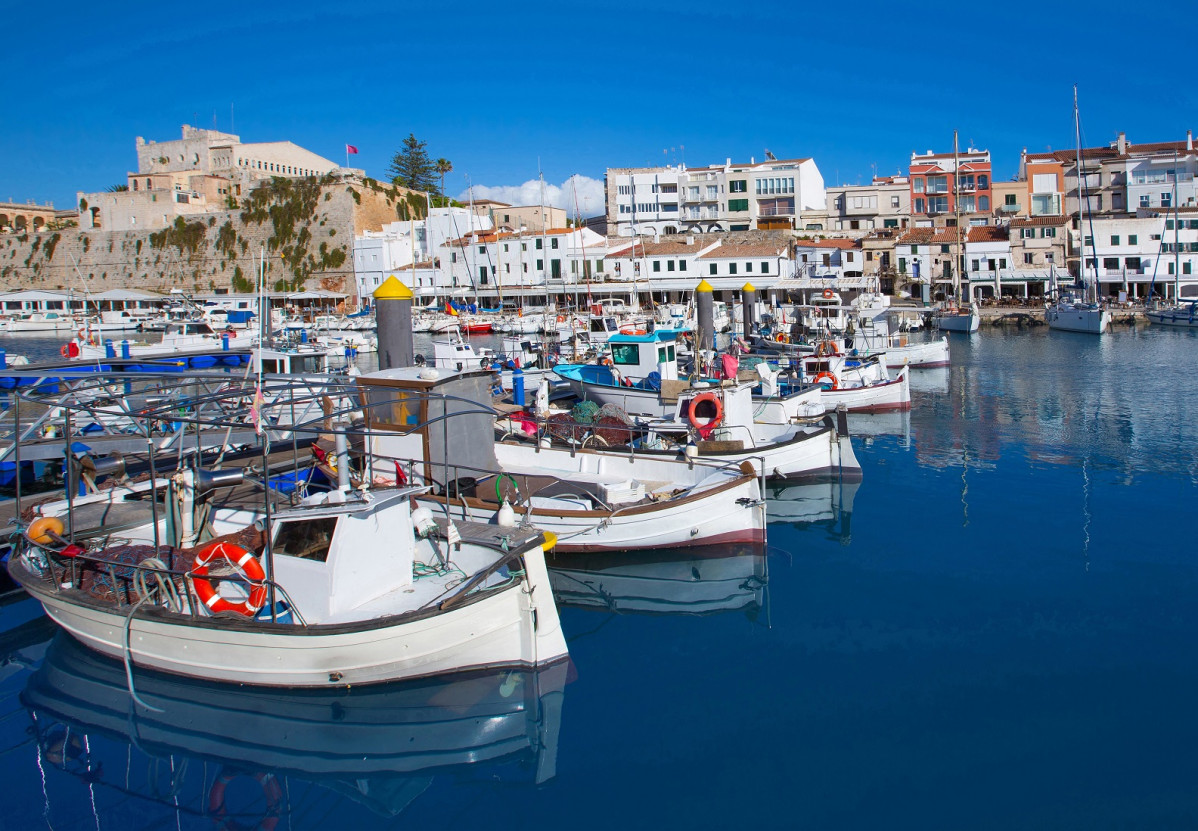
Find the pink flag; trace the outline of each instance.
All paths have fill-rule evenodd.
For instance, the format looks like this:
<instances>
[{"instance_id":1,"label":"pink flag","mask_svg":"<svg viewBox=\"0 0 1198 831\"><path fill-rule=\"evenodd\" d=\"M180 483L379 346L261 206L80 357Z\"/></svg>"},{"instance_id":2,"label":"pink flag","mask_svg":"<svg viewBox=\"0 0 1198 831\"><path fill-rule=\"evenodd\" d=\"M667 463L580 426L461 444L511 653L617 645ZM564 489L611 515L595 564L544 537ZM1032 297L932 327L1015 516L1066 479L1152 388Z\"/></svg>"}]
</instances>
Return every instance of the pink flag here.
<instances>
[{"instance_id":1,"label":"pink flag","mask_svg":"<svg viewBox=\"0 0 1198 831\"><path fill-rule=\"evenodd\" d=\"M355 146L350 144L346 144L346 150L347 154L358 154L358 148Z\"/></svg>"}]
</instances>

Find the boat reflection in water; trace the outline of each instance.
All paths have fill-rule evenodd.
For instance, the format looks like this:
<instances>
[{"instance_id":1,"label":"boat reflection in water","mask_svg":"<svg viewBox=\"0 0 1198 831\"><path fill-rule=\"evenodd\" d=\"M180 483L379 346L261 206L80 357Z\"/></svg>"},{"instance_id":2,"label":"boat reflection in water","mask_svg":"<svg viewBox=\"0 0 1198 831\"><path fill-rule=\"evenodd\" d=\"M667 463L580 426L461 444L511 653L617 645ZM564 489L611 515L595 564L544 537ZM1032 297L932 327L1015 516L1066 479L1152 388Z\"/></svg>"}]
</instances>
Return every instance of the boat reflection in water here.
<instances>
[{"instance_id":1,"label":"boat reflection in water","mask_svg":"<svg viewBox=\"0 0 1198 831\"><path fill-rule=\"evenodd\" d=\"M601 609L616 613L703 615L742 610L753 619L762 607L768 576L764 546L757 545L725 545L721 546L698 546L674 552L638 552L571 555L551 554L548 562L551 586L559 606Z\"/></svg>"},{"instance_id":2,"label":"boat reflection in water","mask_svg":"<svg viewBox=\"0 0 1198 831\"><path fill-rule=\"evenodd\" d=\"M851 540L851 523L854 500L861 482L825 482L824 483L791 485L780 484L767 486L767 515L772 523L785 523L801 528L817 526L827 529L830 538L837 539L846 544Z\"/></svg>"},{"instance_id":3,"label":"boat reflection in water","mask_svg":"<svg viewBox=\"0 0 1198 831\"><path fill-rule=\"evenodd\" d=\"M178 822L181 816L210 816L219 827L273 827L281 817L301 828L332 811L350 811L349 799L383 816L395 816L432 786L434 773L488 780L543 782L553 778L568 661L537 671L484 672L346 690L284 691L211 684L137 669L134 680L137 697L160 712L132 705L122 664L97 655L61 633L53 642L42 666L30 678L21 697L35 728L40 764L72 775L92 793L60 793L61 801L98 800L97 814L130 813L130 797L137 797L138 827ZM47 776L47 810L56 806L51 786L63 778Z\"/></svg>"}]
</instances>

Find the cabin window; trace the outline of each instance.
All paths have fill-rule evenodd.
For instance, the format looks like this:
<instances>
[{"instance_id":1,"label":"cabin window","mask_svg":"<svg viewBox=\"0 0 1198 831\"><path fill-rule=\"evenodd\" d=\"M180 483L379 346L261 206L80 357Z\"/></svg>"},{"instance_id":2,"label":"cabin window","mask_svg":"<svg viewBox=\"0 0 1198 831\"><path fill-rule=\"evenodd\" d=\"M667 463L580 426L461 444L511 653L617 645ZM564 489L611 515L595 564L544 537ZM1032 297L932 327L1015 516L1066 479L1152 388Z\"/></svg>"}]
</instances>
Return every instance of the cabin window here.
<instances>
[{"instance_id":1,"label":"cabin window","mask_svg":"<svg viewBox=\"0 0 1198 831\"><path fill-rule=\"evenodd\" d=\"M639 356L639 346L635 344L616 343L611 345L612 360L615 365L637 365L640 363Z\"/></svg>"},{"instance_id":2,"label":"cabin window","mask_svg":"<svg viewBox=\"0 0 1198 831\"><path fill-rule=\"evenodd\" d=\"M263 373L272 374L280 372L278 361L273 359L264 359L261 361Z\"/></svg>"},{"instance_id":3,"label":"cabin window","mask_svg":"<svg viewBox=\"0 0 1198 831\"><path fill-rule=\"evenodd\" d=\"M284 555L326 563L338 517L322 517L324 518L305 519L281 522L272 545L272 553Z\"/></svg>"}]
</instances>

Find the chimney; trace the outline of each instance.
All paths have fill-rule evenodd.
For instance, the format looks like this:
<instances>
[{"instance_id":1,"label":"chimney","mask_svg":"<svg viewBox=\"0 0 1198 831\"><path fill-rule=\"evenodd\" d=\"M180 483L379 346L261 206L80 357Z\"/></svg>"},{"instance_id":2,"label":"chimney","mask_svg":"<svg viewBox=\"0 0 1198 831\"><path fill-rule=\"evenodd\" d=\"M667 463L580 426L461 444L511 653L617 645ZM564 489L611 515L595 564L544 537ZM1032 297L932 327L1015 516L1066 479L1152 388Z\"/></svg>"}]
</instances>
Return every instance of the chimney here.
<instances>
[{"instance_id":1,"label":"chimney","mask_svg":"<svg viewBox=\"0 0 1198 831\"><path fill-rule=\"evenodd\" d=\"M1118 154L1123 155L1127 153L1127 144L1125 131L1118 134L1117 145Z\"/></svg>"},{"instance_id":2,"label":"chimney","mask_svg":"<svg viewBox=\"0 0 1198 831\"><path fill-rule=\"evenodd\" d=\"M693 246L695 242L695 237L692 235L688 235L686 238L686 246Z\"/></svg>"},{"instance_id":3,"label":"chimney","mask_svg":"<svg viewBox=\"0 0 1198 831\"><path fill-rule=\"evenodd\" d=\"M1187 134L1186 147L1187 151L1193 151L1194 148L1192 130L1187 130Z\"/></svg>"},{"instance_id":4,"label":"chimney","mask_svg":"<svg viewBox=\"0 0 1198 831\"><path fill-rule=\"evenodd\" d=\"M727 159L726 157L726 166L729 167L731 166L731 160L729 156Z\"/></svg>"}]
</instances>

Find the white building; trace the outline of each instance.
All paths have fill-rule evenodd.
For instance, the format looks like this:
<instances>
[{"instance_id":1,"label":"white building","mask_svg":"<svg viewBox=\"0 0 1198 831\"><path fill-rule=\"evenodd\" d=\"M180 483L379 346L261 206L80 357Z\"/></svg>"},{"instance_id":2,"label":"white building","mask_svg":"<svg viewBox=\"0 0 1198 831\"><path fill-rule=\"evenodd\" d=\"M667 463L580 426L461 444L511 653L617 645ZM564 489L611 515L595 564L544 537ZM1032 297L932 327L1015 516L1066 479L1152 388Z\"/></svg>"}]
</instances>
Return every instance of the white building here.
<instances>
[{"instance_id":1,"label":"white building","mask_svg":"<svg viewBox=\"0 0 1198 831\"><path fill-rule=\"evenodd\" d=\"M851 239L801 239L792 243L796 278L822 278L861 277L864 270L863 252L860 241Z\"/></svg>"},{"instance_id":2,"label":"white building","mask_svg":"<svg viewBox=\"0 0 1198 831\"><path fill-rule=\"evenodd\" d=\"M771 159L734 165L730 158L722 165L690 169L684 165L655 168L609 168L606 177L608 229L617 236L666 235L692 231L701 233L758 229L767 230L791 230L803 228L805 211L823 215L825 210L824 180L811 158L779 160Z\"/></svg>"},{"instance_id":3,"label":"white building","mask_svg":"<svg viewBox=\"0 0 1198 831\"><path fill-rule=\"evenodd\" d=\"M416 263L429 263L431 268L434 255L449 240L458 239L473 233L484 233L493 230L489 216L473 213L466 208L439 207L431 209L426 219L394 222L384 226L380 231L367 231L354 237L354 268L359 297L367 298L392 273ZM399 278L415 291L419 284L404 280L404 276L413 277L410 267L407 274L396 274ZM434 281L429 287L442 287ZM445 284L452 286L452 281Z\"/></svg>"}]
</instances>

